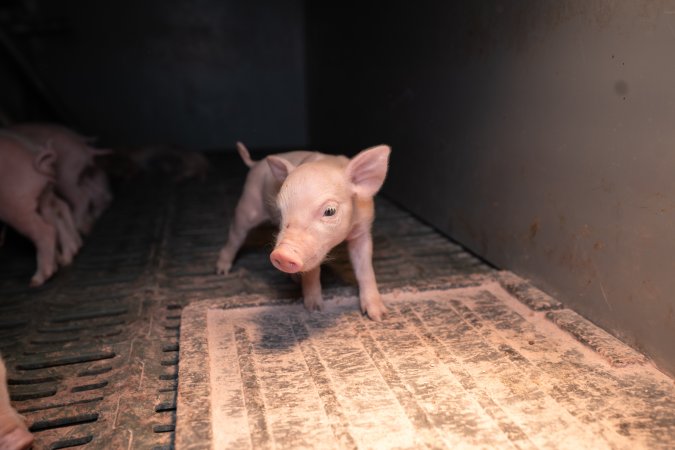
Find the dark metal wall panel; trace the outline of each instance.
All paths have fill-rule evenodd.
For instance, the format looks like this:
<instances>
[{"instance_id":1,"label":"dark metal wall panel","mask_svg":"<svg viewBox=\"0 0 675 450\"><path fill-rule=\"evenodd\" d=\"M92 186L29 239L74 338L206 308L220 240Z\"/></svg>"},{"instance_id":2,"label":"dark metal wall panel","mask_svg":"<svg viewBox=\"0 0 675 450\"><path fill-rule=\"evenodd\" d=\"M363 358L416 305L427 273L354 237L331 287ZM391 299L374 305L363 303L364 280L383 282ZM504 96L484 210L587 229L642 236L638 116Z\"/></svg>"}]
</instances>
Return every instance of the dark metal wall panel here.
<instances>
[{"instance_id":1,"label":"dark metal wall panel","mask_svg":"<svg viewBox=\"0 0 675 450\"><path fill-rule=\"evenodd\" d=\"M383 3L335 8L309 4L308 23L311 140L315 146L351 151L384 141L393 146L391 173L384 190L395 200L495 264L528 277L600 325L650 355L664 369L675 374L675 277L675 83L675 1L610 2L569 0L560 2L520 1Z\"/></svg>"},{"instance_id":2,"label":"dark metal wall panel","mask_svg":"<svg viewBox=\"0 0 675 450\"><path fill-rule=\"evenodd\" d=\"M82 128L113 143L135 144L165 142L201 149L233 148L235 140L242 140L252 146L291 147L307 144L304 70L304 24L302 0L250 2L242 0L158 1L133 1L95 2L80 0L57 2L35 1L27 19L59 23L53 32L15 37L43 78Z\"/></svg>"}]
</instances>

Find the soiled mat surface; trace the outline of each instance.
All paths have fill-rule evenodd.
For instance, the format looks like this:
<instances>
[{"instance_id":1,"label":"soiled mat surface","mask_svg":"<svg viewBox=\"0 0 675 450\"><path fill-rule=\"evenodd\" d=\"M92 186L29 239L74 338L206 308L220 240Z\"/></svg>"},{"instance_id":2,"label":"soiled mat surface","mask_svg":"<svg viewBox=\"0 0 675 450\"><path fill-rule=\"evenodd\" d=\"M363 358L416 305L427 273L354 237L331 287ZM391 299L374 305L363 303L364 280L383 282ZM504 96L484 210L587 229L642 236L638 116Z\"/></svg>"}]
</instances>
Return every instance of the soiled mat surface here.
<instances>
[{"instance_id":1,"label":"soiled mat surface","mask_svg":"<svg viewBox=\"0 0 675 450\"><path fill-rule=\"evenodd\" d=\"M675 448L675 388L674 381L652 367L643 357L545 295L507 273L485 276L469 287L438 286L425 290L390 290L385 296L391 312L385 321L377 324L360 315L354 294L335 295L323 313L307 314L299 304L226 309L229 299L203 301L187 307L182 314L176 448L258 449L265 448Z\"/></svg>"}]
</instances>

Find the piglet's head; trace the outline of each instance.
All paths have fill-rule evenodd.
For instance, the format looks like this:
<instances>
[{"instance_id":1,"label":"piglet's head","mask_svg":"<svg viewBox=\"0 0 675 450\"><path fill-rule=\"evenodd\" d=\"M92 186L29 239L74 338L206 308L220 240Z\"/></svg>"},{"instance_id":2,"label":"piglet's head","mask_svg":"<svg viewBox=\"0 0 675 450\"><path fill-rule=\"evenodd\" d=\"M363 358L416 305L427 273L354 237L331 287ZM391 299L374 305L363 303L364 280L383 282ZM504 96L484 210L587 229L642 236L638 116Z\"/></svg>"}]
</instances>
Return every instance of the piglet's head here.
<instances>
[{"instance_id":1,"label":"piglet's head","mask_svg":"<svg viewBox=\"0 0 675 450\"><path fill-rule=\"evenodd\" d=\"M323 260L328 252L347 237L353 227L356 210L363 207L362 201L373 197L381 187L386 176L390 148L384 144L363 151L350 160L343 158L326 158L304 163L296 167L288 161L277 156L270 156L266 158L272 172L282 185L276 201L281 215L280 229L275 248L270 257L272 264L280 270L289 273L305 272L316 268Z\"/></svg>"}]
</instances>

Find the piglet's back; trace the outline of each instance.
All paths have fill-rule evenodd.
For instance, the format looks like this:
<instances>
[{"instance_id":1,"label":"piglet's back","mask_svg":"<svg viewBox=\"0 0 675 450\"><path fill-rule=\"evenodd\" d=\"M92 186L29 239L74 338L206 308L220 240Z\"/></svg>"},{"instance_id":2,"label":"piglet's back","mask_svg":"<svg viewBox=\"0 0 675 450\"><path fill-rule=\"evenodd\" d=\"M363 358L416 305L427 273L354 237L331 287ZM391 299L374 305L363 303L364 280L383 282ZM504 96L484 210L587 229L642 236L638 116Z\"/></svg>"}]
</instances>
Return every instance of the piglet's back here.
<instances>
[{"instance_id":1,"label":"piglet's back","mask_svg":"<svg viewBox=\"0 0 675 450\"><path fill-rule=\"evenodd\" d=\"M18 140L3 131L0 135L0 208L7 207L17 201L25 200L34 202L41 191L49 181L49 177L35 170L34 161L36 155L29 146L25 146Z\"/></svg>"}]
</instances>

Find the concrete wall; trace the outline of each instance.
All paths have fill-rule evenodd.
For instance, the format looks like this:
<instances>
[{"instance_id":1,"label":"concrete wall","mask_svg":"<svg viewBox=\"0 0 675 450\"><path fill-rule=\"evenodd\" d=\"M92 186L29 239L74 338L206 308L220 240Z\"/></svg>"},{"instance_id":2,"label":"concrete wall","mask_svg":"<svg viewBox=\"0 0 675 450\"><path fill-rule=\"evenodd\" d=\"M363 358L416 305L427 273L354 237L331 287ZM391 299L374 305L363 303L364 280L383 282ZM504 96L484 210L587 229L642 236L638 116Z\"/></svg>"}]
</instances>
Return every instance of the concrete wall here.
<instances>
[{"instance_id":1,"label":"concrete wall","mask_svg":"<svg viewBox=\"0 0 675 450\"><path fill-rule=\"evenodd\" d=\"M675 1L629 1L590 0L466 2L369 2L331 9L311 2L308 8L309 75L311 141L315 147L351 152L382 141L393 145L391 170L385 193L497 266L520 273L603 327L650 355L660 367L675 374Z\"/></svg>"},{"instance_id":2,"label":"concrete wall","mask_svg":"<svg viewBox=\"0 0 675 450\"><path fill-rule=\"evenodd\" d=\"M70 0L64 1L33 0L24 2L28 7L28 20L63 24L63 31L29 37L19 36L17 40L52 90L83 129L113 143L146 143L167 142L201 149L231 147L238 138L251 146L301 146L307 142L307 127L304 70L304 21L302 0L264 1L226 0L189 0L107 1Z\"/></svg>"}]
</instances>

